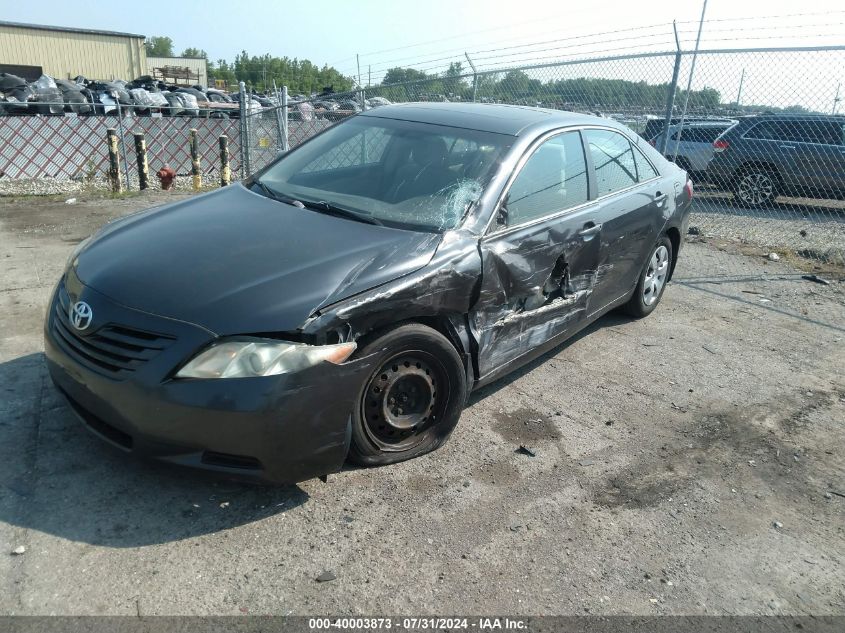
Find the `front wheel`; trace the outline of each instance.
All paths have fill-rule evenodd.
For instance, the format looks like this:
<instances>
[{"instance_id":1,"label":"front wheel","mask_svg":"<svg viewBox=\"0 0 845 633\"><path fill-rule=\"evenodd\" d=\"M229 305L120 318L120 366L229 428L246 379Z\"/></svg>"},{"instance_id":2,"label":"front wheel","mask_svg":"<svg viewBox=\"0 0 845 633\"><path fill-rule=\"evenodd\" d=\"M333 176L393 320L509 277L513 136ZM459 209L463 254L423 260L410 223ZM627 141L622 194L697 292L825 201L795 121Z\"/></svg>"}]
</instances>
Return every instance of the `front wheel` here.
<instances>
[{"instance_id":1,"label":"front wheel","mask_svg":"<svg viewBox=\"0 0 845 633\"><path fill-rule=\"evenodd\" d=\"M349 460L362 465L378 465L400 462L436 449L445 442L457 423L466 400L467 388L465 368L458 352L449 340L437 331L420 324L411 323L394 327L373 338L358 350L357 357L376 355L371 372L365 381L353 414Z\"/></svg>"},{"instance_id":2,"label":"front wheel","mask_svg":"<svg viewBox=\"0 0 845 633\"><path fill-rule=\"evenodd\" d=\"M639 318L644 317L654 311L661 298L670 274L672 258L672 244L668 237L662 236L652 249L648 259L640 275L634 294L624 307L625 311L632 316Z\"/></svg>"}]
</instances>

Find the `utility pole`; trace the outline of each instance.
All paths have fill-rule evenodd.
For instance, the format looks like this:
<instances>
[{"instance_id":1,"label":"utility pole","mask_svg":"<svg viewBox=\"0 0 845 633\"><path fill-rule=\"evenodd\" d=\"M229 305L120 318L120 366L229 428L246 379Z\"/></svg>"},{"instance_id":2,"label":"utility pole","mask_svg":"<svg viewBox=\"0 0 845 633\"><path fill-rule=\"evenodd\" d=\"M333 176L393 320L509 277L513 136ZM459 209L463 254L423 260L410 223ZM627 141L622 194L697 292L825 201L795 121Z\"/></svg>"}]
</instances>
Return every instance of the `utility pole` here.
<instances>
[{"instance_id":1,"label":"utility pole","mask_svg":"<svg viewBox=\"0 0 845 633\"><path fill-rule=\"evenodd\" d=\"M738 91L736 99L736 104L738 108L741 103L741 98L744 80L745 74L745 68L742 69L742 71Z\"/></svg>"},{"instance_id":2,"label":"utility pole","mask_svg":"<svg viewBox=\"0 0 845 633\"><path fill-rule=\"evenodd\" d=\"M358 86L362 88L361 80L361 76L360 63L359 56L357 53L356 55L357 70L358 80Z\"/></svg>"},{"instance_id":3,"label":"utility pole","mask_svg":"<svg viewBox=\"0 0 845 633\"><path fill-rule=\"evenodd\" d=\"M371 82L371 65L368 65L368 85L367 83L368 88L372 85Z\"/></svg>"},{"instance_id":4,"label":"utility pole","mask_svg":"<svg viewBox=\"0 0 845 633\"><path fill-rule=\"evenodd\" d=\"M838 104L841 99L839 95L840 95L841 82L838 82L835 96L833 101L832 114L836 114L838 108Z\"/></svg>"}]
</instances>

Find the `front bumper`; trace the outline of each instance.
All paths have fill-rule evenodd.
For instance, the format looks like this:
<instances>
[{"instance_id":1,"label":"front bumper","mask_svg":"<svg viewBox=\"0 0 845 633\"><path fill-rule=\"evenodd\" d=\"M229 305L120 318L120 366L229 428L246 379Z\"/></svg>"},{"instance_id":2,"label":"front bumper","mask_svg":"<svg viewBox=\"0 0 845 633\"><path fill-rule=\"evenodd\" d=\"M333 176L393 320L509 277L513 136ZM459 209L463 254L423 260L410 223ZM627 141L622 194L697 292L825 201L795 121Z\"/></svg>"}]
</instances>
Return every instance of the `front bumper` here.
<instances>
[{"instance_id":1,"label":"front bumper","mask_svg":"<svg viewBox=\"0 0 845 633\"><path fill-rule=\"evenodd\" d=\"M338 365L325 363L294 374L257 378L205 380L175 380L170 377L175 368L213 340L215 335L197 326L126 308L72 279L70 273L67 288L61 283L52 297L45 325L45 351L50 377L88 428L99 436L127 453L268 483L292 483L338 471L343 465L350 441L351 413L357 402L370 362L365 358ZM85 301L94 309L94 321L78 345L90 345L100 333L117 324L125 331L165 333L173 341L147 361L133 361L132 369L115 372L92 362L68 342L68 329L61 330L62 300ZM96 355L98 348L79 347Z\"/></svg>"}]
</instances>

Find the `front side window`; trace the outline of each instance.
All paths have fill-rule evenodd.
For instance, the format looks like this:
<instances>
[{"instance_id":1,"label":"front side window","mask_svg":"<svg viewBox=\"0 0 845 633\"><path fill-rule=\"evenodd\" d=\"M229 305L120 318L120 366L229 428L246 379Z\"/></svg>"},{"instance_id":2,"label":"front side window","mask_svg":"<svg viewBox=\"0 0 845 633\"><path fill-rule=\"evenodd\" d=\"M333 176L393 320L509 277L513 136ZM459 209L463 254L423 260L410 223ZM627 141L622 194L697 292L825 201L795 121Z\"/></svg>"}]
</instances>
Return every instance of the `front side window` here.
<instances>
[{"instance_id":1,"label":"front side window","mask_svg":"<svg viewBox=\"0 0 845 633\"><path fill-rule=\"evenodd\" d=\"M524 165L510 187L507 199L508 224L512 226L526 222L585 203L588 199L588 186L585 157L579 132L567 132L551 138L538 147Z\"/></svg>"},{"instance_id":2,"label":"front side window","mask_svg":"<svg viewBox=\"0 0 845 633\"><path fill-rule=\"evenodd\" d=\"M337 125L286 154L260 176L259 182L276 196L301 201L306 207L303 213L312 212L319 205L339 207L390 226L415 230L442 231L456 227L473 203L478 200L514 141L514 137L494 133L372 116L357 116Z\"/></svg>"},{"instance_id":3,"label":"front side window","mask_svg":"<svg viewBox=\"0 0 845 633\"><path fill-rule=\"evenodd\" d=\"M586 129L584 133L587 146L591 156L596 177L598 195L603 196L632 186L638 183L636 160L631 144L625 136L615 131L595 129Z\"/></svg>"}]
</instances>

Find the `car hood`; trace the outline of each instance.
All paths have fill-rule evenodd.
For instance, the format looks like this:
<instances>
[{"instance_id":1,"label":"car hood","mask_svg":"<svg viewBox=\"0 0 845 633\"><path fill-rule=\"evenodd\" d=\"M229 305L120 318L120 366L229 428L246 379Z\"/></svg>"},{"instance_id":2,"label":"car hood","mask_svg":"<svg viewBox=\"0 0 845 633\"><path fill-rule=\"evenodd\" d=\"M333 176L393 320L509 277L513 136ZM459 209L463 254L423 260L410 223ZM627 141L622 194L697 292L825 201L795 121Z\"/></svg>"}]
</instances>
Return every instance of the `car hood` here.
<instances>
[{"instance_id":1,"label":"car hood","mask_svg":"<svg viewBox=\"0 0 845 633\"><path fill-rule=\"evenodd\" d=\"M261 196L238 184L217 191L123 218L104 227L72 262L80 282L126 306L154 314L194 323L221 335L295 331L310 315L324 306L418 270L429 262L440 241L441 235L372 225L298 208Z\"/></svg>"}]
</instances>

